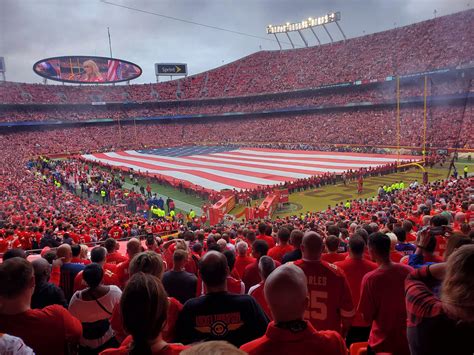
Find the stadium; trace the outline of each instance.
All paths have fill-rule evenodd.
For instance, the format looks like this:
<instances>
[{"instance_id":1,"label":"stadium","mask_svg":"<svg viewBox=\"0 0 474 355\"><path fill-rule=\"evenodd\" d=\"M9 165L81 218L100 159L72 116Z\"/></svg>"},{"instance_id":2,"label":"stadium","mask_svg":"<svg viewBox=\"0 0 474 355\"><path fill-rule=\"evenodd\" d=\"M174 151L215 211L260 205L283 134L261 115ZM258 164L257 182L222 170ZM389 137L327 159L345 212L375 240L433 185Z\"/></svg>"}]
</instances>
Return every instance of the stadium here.
<instances>
[{"instance_id":1,"label":"stadium","mask_svg":"<svg viewBox=\"0 0 474 355\"><path fill-rule=\"evenodd\" d=\"M154 64L155 83L134 83L151 70L146 60L113 57L110 31L107 38L111 56L85 55L42 56L39 50L26 60L38 83L5 80L18 58L0 57L0 257L0 354L473 354L474 289L474 110L474 9L464 10L418 21L369 34L345 36L345 11L321 13L319 17L273 25L261 25L274 47L254 52L201 72L188 71L195 63L166 62ZM260 38L255 35L165 15L141 8L104 1L99 5L140 16L162 17L238 36ZM215 48L209 56L220 55Z\"/></svg>"}]
</instances>

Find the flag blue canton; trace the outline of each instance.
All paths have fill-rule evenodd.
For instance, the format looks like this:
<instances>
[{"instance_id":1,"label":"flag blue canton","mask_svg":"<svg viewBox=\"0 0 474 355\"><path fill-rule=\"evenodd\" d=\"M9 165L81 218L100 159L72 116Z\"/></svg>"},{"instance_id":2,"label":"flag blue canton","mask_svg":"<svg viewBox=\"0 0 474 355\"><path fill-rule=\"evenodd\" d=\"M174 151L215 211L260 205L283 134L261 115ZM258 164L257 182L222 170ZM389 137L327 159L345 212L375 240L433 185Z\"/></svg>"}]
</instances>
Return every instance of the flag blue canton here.
<instances>
[{"instance_id":1,"label":"flag blue canton","mask_svg":"<svg viewBox=\"0 0 474 355\"><path fill-rule=\"evenodd\" d=\"M236 146L185 146L183 147L176 147L162 148L152 149L138 150L139 153L144 154L150 154L162 156L175 157L187 156L200 155L205 155L217 153L222 153L231 151L236 150L240 147Z\"/></svg>"}]
</instances>

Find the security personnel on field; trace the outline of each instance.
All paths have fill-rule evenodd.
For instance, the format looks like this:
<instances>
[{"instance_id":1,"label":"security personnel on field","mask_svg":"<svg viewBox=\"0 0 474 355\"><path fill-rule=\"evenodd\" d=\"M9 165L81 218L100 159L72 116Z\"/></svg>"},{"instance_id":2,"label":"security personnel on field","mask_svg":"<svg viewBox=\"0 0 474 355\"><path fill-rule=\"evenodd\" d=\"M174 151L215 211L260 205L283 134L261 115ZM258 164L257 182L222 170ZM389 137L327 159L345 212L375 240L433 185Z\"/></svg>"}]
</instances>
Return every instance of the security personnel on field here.
<instances>
[{"instance_id":1,"label":"security personnel on field","mask_svg":"<svg viewBox=\"0 0 474 355\"><path fill-rule=\"evenodd\" d=\"M464 178L467 178L468 176L468 167L466 164L465 167L463 169L464 174Z\"/></svg>"}]
</instances>

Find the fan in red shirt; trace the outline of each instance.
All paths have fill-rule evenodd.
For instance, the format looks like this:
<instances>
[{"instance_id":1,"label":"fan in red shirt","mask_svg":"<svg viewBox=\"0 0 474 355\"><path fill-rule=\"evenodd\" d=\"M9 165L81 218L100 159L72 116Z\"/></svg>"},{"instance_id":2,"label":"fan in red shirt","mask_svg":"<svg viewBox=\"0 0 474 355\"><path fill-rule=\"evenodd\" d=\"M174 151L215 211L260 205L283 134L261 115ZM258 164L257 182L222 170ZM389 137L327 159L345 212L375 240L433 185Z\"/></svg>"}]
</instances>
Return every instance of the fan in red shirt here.
<instances>
[{"instance_id":1,"label":"fan in red shirt","mask_svg":"<svg viewBox=\"0 0 474 355\"><path fill-rule=\"evenodd\" d=\"M322 254L321 259L322 260L327 262L333 264L338 261L341 261L345 259L347 255L344 253L338 253L339 243L340 245L340 239L334 235L330 235L326 238L325 242L328 252Z\"/></svg>"},{"instance_id":2,"label":"fan in red shirt","mask_svg":"<svg viewBox=\"0 0 474 355\"><path fill-rule=\"evenodd\" d=\"M3 261L0 265L0 327L1 331L20 338L39 355L50 355L63 354L68 343L77 344L82 334L82 326L80 321L74 317L63 307L59 305L53 305L40 309L31 309L30 306L35 284L33 268L29 262L22 258L17 257Z\"/></svg>"},{"instance_id":3,"label":"fan in red shirt","mask_svg":"<svg viewBox=\"0 0 474 355\"><path fill-rule=\"evenodd\" d=\"M398 239L396 235L392 232L389 232L385 234L390 238L391 243L390 256L391 261L395 263L399 263L402 258L404 257L403 253L400 252L395 249L396 246L398 242Z\"/></svg>"},{"instance_id":4,"label":"fan in red shirt","mask_svg":"<svg viewBox=\"0 0 474 355\"><path fill-rule=\"evenodd\" d=\"M281 263L282 261L283 256L287 253L292 251L293 247L289 244L290 235L290 231L286 228L282 227L278 232L278 245L275 246L271 248L268 252L268 256Z\"/></svg>"},{"instance_id":5,"label":"fan in red shirt","mask_svg":"<svg viewBox=\"0 0 474 355\"><path fill-rule=\"evenodd\" d=\"M162 258L159 254L150 251L140 253L133 258L130 264L130 274L133 275L140 272L153 275L154 276L161 280L164 272L164 266ZM168 302L167 321L162 333L164 341L172 341L175 336L175 327L179 314L183 307L179 301L172 297L168 297ZM123 341L122 346L130 343L131 339L127 337L128 333L124 329L121 308L118 306L114 308L111 320L111 325L116 334L117 341Z\"/></svg>"},{"instance_id":6,"label":"fan in red shirt","mask_svg":"<svg viewBox=\"0 0 474 355\"><path fill-rule=\"evenodd\" d=\"M336 262L335 265L344 271L350 287L354 306L358 305L360 298L360 291L362 279L365 274L376 269L378 265L368 260L364 259L363 255L366 248L366 244L363 238L359 236L354 236L349 239L349 256L342 261ZM346 344L349 348L352 343L359 342L366 342L368 339L370 331L370 323L364 321L360 312L356 312L355 316L346 338Z\"/></svg>"},{"instance_id":7,"label":"fan in red shirt","mask_svg":"<svg viewBox=\"0 0 474 355\"><path fill-rule=\"evenodd\" d=\"M162 331L166 323L169 305L169 301L163 286L158 278L152 275L140 272L133 275L127 284L123 292L120 304L121 312L123 316L123 325L130 333L133 340L129 345L123 344L119 349L109 349L102 352L102 355L110 354L115 355L128 355L131 348L133 348L135 354L142 354L176 355L188 347L181 344L169 344L163 338Z\"/></svg>"},{"instance_id":8,"label":"fan in red shirt","mask_svg":"<svg viewBox=\"0 0 474 355\"><path fill-rule=\"evenodd\" d=\"M123 234L123 230L122 229L117 222L110 230L108 234L110 238L113 238L117 240L122 238Z\"/></svg>"},{"instance_id":9,"label":"fan in red shirt","mask_svg":"<svg viewBox=\"0 0 474 355\"><path fill-rule=\"evenodd\" d=\"M236 260L234 268L240 277L242 278L246 267L247 265L251 264L257 260L253 257L248 255L248 245L245 241L241 241L237 243L236 247L237 257L236 255Z\"/></svg>"},{"instance_id":10,"label":"fan in red shirt","mask_svg":"<svg viewBox=\"0 0 474 355\"><path fill-rule=\"evenodd\" d=\"M273 248L275 246L275 242L272 236L271 237L272 227L264 223L260 223L258 226L259 235L255 238L258 240L263 240L267 242L269 248Z\"/></svg>"},{"instance_id":11,"label":"fan in red shirt","mask_svg":"<svg viewBox=\"0 0 474 355\"><path fill-rule=\"evenodd\" d=\"M104 246L107 250L107 257L106 262L109 264L116 264L116 265L127 260L127 257L118 252L118 250L120 246L118 242L114 239L113 238L109 238L104 242Z\"/></svg>"},{"instance_id":12,"label":"fan in red shirt","mask_svg":"<svg viewBox=\"0 0 474 355\"><path fill-rule=\"evenodd\" d=\"M259 284L252 286L249 290L248 294L254 298L261 307L270 320L272 320L271 312L264 295L264 289L265 281L267 278L275 268L275 262L271 257L267 256L262 256L259 261L259 273L262 279L262 280Z\"/></svg>"},{"instance_id":13,"label":"fan in red shirt","mask_svg":"<svg viewBox=\"0 0 474 355\"><path fill-rule=\"evenodd\" d=\"M258 284L261 280L258 270L258 264L259 260L262 256L267 255L268 249L268 244L263 240L256 240L252 246L252 254L256 261L251 264L247 265L245 269L242 278L243 283L244 281L246 293L252 286ZM282 265L279 262L275 261L276 266Z\"/></svg>"},{"instance_id":14,"label":"fan in red shirt","mask_svg":"<svg viewBox=\"0 0 474 355\"><path fill-rule=\"evenodd\" d=\"M117 266L117 270L116 272L121 289L123 288L128 280L129 276L129 268L130 262L134 256L141 252L142 250L141 242L135 238L131 238L127 243L126 250L128 258L127 260L121 263Z\"/></svg>"},{"instance_id":15,"label":"fan in red shirt","mask_svg":"<svg viewBox=\"0 0 474 355\"><path fill-rule=\"evenodd\" d=\"M86 265L91 263L91 261L85 258L87 254L88 249L86 245L75 244L71 246L72 257L70 262L73 263ZM80 254L85 254L85 257L84 257Z\"/></svg>"},{"instance_id":16,"label":"fan in red shirt","mask_svg":"<svg viewBox=\"0 0 474 355\"><path fill-rule=\"evenodd\" d=\"M251 355L270 354L275 355L298 354L307 354L311 353L318 354L347 355L347 350L341 335L334 331L317 331L310 322L304 319L304 314L310 301L308 295L307 281L304 272L299 268L287 263L273 271L268 277L265 283L264 292L274 319L268 326L265 335L241 346L241 350Z\"/></svg>"},{"instance_id":17,"label":"fan in red shirt","mask_svg":"<svg viewBox=\"0 0 474 355\"><path fill-rule=\"evenodd\" d=\"M408 266L400 263L393 263L390 259L391 240L387 235L378 232L370 235L368 243L370 254L379 266L376 270L367 273L362 280L360 299L358 310L362 315L363 320L372 324L368 343L373 352L380 352L398 354L410 354L408 346L406 330L407 322L404 289L404 281L412 269Z\"/></svg>"},{"instance_id":18,"label":"fan in red shirt","mask_svg":"<svg viewBox=\"0 0 474 355\"><path fill-rule=\"evenodd\" d=\"M314 327L319 330L334 330L345 336L348 329L355 314L351 293L345 274L336 266L320 260L323 247L323 242L321 236L315 232L308 232L304 235L301 247L303 258L293 263L303 269L307 279L310 298L307 310L305 313L305 319L309 320Z\"/></svg>"},{"instance_id":19,"label":"fan in red shirt","mask_svg":"<svg viewBox=\"0 0 474 355\"><path fill-rule=\"evenodd\" d=\"M102 283L105 285L113 285L120 286L118 278L115 273L117 266L112 264L105 264L107 252L104 247L97 246L91 250L91 262L99 264L103 269L104 271ZM83 279L83 271L80 271L76 276L74 282L74 292L87 288L88 286Z\"/></svg>"}]
</instances>

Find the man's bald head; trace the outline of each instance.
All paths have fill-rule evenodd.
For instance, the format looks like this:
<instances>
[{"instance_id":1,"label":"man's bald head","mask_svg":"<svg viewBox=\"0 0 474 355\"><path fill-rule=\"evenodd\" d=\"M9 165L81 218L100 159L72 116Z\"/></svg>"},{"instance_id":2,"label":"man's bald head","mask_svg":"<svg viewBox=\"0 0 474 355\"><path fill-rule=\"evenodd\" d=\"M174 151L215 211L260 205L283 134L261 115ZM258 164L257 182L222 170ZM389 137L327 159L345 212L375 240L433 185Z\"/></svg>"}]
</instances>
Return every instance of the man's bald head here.
<instances>
[{"instance_id":1,"label":"man's bald head","mask_svg":"<svg viewBox=\"0 0 474 355\"><path fill-rule=\"evenodd\" d=\"M66 262L69 262L72 257L72 253L71 246L68 244L61 244L57 249L56 254L57 258L64 258L65 263Z\"/></svg>"},{"instance_id":2,"label":"man's bald head","mask_svg":"<svg viewBox=\"0 0 474 355\"><path fill-rule=\"evenodd\" d=\"M307 282L306 277L302 269L292 264L286 264L277 268L270 274L266 280L264 288L265 297L270 308L275 322L283 322L297 320L302 320L309 301L308 297Z\"/></svg>"},{"instance_id":3,"label":"man's bald head","mask_svg":"<svg viewBox=\"0 0 474 355\"><path fill-rule=\"evenodd\" d=\"M142 251L141 244L141 242L136 238L131 238L127 243L126 249L127 247L127 253L131 259L132 257L136 255Z\"/></svg>"},{"instance_id":4,"label":"man's bald head","mask_svg":"<svg viewBox=\"0 0 474 355\"><path fill-rule=\"evenodd\" d=\"M46 259L42 258L38 258L34 260L31 263L33 267L36 283L37 285L44 282L48 282L50 275L51 270L51 266Z\"/></svg>"},{"instance_id":5,"label":"man's bald head","mask_svg":"<svg viewBox=\"0 0 474 355\"><path fill-rule=\"evenodd\" d=\"M303 258L310 260L319 260L323 249L323 240L319 234L313 231L305 233L303 237L301 247Z\"/></svg>"},{"instance_id":6,"label":"man's bald head","mask_svg":"<svg viewBox=\"0 0 474 355\"><path fill-rule=\"evenodd\" d=\"M226 279L229 271L227 260L224 254L216 251L209 251L204 255L200 261L199 266L199 270L203 281L207 287L217 287L221 286L226 283Z\"/></svg>"}]
</instances>

